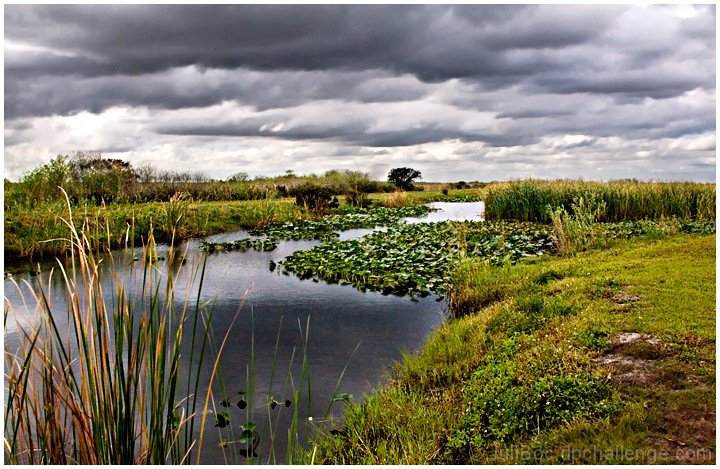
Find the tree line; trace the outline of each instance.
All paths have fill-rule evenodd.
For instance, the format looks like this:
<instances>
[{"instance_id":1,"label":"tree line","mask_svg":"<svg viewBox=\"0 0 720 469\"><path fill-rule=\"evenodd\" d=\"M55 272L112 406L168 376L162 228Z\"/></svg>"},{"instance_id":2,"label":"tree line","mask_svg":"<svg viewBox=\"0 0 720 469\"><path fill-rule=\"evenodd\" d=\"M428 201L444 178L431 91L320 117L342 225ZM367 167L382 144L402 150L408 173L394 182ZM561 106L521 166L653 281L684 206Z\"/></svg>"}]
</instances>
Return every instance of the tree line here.
<instances>
[{"instance_id":1,"label":"tree line","mask_svg":"<svg viewBox=\"0 0 720 469\"><path fill-rule=\"evenodd\" d=\"M321 175L296 176L290 169L283 175L271 178L259 177L252 179L244 171L234 174L224 181L216 181L199 172L161 170L148 163L134 167L127 161L103 157L99 152L77 152L70 156L61 155L23 175L17 183L4 179L4 206L6 211L34 209L45 204L65 203L65 197L59 188L65 189L72 206L123 203L166 202L180 192L193 200L216 201L253 200L277 197L295 197L298 203L314 204L315 193L324 201L338 195L346 195L346 200L353 205L363 205L367 200L365 194L373 192L391 192L397 190L417 190L412 181L421 177L418 171L408 168L396 168L391 171L386 182L371 180L366 173L347 170L330 170Z\"/></svg>"}]
</instances>

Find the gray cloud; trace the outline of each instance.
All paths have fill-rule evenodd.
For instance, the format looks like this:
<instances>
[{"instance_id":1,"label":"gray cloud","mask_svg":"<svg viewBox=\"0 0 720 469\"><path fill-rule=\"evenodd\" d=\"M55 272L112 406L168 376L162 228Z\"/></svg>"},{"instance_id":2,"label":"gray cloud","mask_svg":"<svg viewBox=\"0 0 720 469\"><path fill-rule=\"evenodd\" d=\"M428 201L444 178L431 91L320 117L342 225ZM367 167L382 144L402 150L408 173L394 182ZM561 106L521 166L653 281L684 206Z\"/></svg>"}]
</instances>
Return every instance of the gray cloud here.
<instances>
[{"instance_id":1,"label":"gray cloud","mask_svg":"<svg viewBox=\"0 0 720 469\"><path fill-rule=\"evenodd\" d=\"M361 148L402 155L409 163L429 156L423 146L439 142L455 142L454 155L478 155L476 144L483 145L483 156L492 149L531 148L542 158L556 151L618 151L607 146L607 139L656 142L715 132L715 6L436 5L98 5L5 5L5 129L6 163L28 145L41 145L45 154L52 154L53 138L73 144L83 138L78 126L87 125L86 112L101 118L107 138L92 133L92 145L117 154L183 140L198 145L254 139L335 146L333 151L322 147L329 159L346 155L362 166L362 158L382 157ZM543 141L565 135L588 136L578 141L543 148ZM521 155L503 160L509 165L539 165L536 158L523 163ZM451 167L455 162L436 160L438 167ZM381 168L385 163L374 161L370 167Z\"/></svg>"}]
</instances>

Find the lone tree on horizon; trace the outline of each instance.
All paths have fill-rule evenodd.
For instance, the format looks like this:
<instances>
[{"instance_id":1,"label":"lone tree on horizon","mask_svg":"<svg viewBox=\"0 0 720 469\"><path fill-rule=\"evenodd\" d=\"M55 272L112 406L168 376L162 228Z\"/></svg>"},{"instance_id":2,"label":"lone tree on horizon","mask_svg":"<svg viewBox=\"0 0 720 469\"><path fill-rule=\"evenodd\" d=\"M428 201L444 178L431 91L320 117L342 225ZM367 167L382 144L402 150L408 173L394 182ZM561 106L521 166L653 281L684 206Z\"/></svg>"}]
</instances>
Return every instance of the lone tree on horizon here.
<instances>
[{"instance_id":1,"label":"lone tree on horizon","mask_svg":"<svg viewBox=\"0 0 720 469\"><path fill-rule=\"evenodd\" d=\"M412 190L413 186L413 181L422 177L421 172L411 168L403 167L401 168L393 168L388 175L388 181L394 183L396 187L405 190Z\"/></svg>"}]
</instances>

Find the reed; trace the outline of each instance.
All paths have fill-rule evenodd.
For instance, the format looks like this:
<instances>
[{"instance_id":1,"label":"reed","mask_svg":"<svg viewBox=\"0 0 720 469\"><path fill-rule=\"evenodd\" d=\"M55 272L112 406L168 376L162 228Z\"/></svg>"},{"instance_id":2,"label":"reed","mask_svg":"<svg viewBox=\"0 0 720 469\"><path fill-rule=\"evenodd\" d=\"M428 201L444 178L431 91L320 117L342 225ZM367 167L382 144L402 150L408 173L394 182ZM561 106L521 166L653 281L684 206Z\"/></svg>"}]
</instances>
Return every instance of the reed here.
<instances>
[{"instance_id":1,"label":"reed","mask_svg":"<svg viewBox=\"0 0 720 469\"><path fill-rule=\"evenodd\" d=\"M13 464L177 464L190 462L194 451L199 453L201 441L193 440L193 424L199 397L202 358L207 349L212 311L200 302L201 279L195 303L186 299L181 307L176 306L174 291L175 276L171 267L162 273L156 260L154 239L151 232L144 248L141 296L131 298L121 281L115 280L115 291L109 295L103 291L99 266L101 262L87 232L76 227L71 216L65 222L71 234L72 268L67 272L60 263L68 300L67 311L52 311L46 290L40 286L36 291L38 319L29 323L13 305L6 306L5 319L10 315L16 318L21 344L18 350L5 350L6 389L5 440L6 462ZM189 340L193 346L187 359L191 365L186 384L180 377L181 346ZM66 313L68 320L67 331L58 326L57 319ZM172 249L167 265L172 266ZM113 262L109 249L106 258Z\"/></svg>"},{"instance_id":2,"label":"reed","mask_svg":"<svg viewBox=\"0 0 720 469\"><path fill-rule=\"evenodd\" d=\"M674 217L684 219L714 220L716 211L716 188L714 184L679 182L659 183L627 182L591 182L566 180L546 181L528 179L494 184L486 187L486 219L515 219L521 221L535 221L549 223L553 220L548 207L565 209L570 214L574 214L572 206L581 198L606 203L605 210L596 221L607 222L648 219L655 220Z\"/></svg>"},{"instance_id":3,"label":"reed","mask_svg":"<svg viewBox=\"0 0 720 469\"><path fill-rule=\"evenodd\" d=\"M147 235L152 228L154 238L158 241L167 241L207 235L234 229L244 229L262 227L275 222L281 222L303 218L303 213L289 198L281 199L274 198L233 202L205 202L193 201L183 194L167 202L140 204L115 204L96 206L85 205L69 212L68 207L57 204L50 204L37 209L19 212L5 213L4 221L5 233L4 249L6 258L37 258L50 255L68 254L73 247L68 240L72 237L67 225L62 220L72 218L74 224L83 228L94 250L99 246L121 247L133 242L139 245L147 240Z\"/></svg>"}]
</instances>

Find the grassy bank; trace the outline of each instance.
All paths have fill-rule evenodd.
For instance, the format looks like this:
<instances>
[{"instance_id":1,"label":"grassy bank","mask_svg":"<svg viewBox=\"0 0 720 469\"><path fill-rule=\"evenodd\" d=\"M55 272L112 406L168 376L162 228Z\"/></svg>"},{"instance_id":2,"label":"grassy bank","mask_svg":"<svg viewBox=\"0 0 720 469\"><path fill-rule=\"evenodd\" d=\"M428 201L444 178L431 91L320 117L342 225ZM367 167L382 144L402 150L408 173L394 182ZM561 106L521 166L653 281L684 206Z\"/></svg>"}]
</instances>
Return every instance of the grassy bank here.
<instances>
[{"instance_id":1,"label":"grassy bank","mask_svg":"<svg viewBox=\"0 0 720 469\"><path fill-rule=\"evenodd\" d=\"M173 238L180 239L204 236L232 230L265 228L271 225L302 220L323 220L323 215L310 213L289 197L225 202L200 202L191 200L187 195L176 195L168 201L137 204L117 203L99 207L92 205L72 208L72 218L75 225L82 228L94 246L120 247L134 243L139 246L151 231L159 242L168 242ZM63 220L70 216L66 203L56 202L31 209L6 211L4 217L4 247L6 259L23 258L35 258L62 254L70 250L70 232ZM452 190L447 196L441 192L381 193L370 194L373 206L399 207L456 197L466 197L474 191L462 190Z\"/></svg>"},{"instance_id":2,"label":"grassy bank","mask_svg":"<svg viewBox=\"0 0 720 469\"><path fill-rule=\"evenodd\" d=\"M313 462L356 464L478 463L592 463L715 462L715 236L678 234L659 239L624 239L608 249L587 251L563 258L544 256L531 262L505 267L489 267L480 259L465 259L454 272L452 300L468 314L441 327L427 342L421 354L408 354L392 373L392 385L378 390L364 404L347 407L344 426L316 443Z\"/></svg>"},{"instance_id":3,"label":"grassy bank","mask_svg":"<svg viewBox=\"0 0 720 469\"><path fill-rule=\"evenodd\" d=\"M151 230L158 241L169 241L173 236L177 239L208 235L229 230L255 228L273 223L299 219L308 216L289 198L228 202L192 202L179 196L167 202L139 204L117 204L101 207L89 206L72 209L72 218L76 226L84 228L94 246L108 244L113 247L135 244L139 246ZM58 203L22 212L5 213L4 225L5 235L5 258L36 257L61 254L69 250L69 229L62 220L69 217L68 207Z\"/></svg>"}]
</instances>

